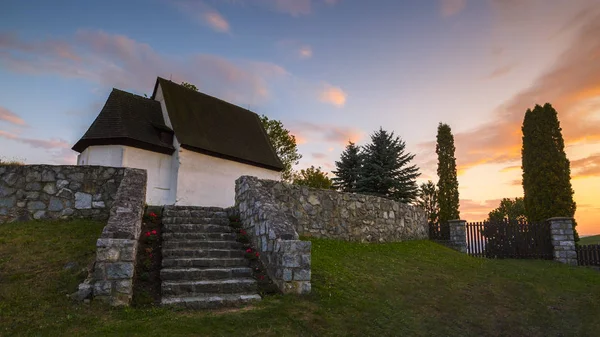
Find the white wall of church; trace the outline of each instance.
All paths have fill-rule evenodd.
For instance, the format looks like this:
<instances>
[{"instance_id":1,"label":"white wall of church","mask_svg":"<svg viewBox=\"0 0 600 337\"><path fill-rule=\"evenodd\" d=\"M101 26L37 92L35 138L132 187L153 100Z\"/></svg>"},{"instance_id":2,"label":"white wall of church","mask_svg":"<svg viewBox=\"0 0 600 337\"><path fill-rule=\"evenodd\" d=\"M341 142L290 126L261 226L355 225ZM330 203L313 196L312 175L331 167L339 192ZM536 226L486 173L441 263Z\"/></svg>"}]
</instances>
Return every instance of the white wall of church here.
<instances>
[{"instance_id":1,"label":"white wall of church","mask_svg":"<svg viewBox=\"0 0 600 337\"><path fill-rule=\"evenodd\" d=\"M175 201L172 190L171 179L173 175L172 164L172 156L164 154L127 146L123 146L124 150L122 167L146 169L148 181L147 180L146 202L150 205L172 205Z\"/></svg>"},{"instance_id":2,"label":"white wall of church","mask_svg":"<svg viewBox=\"0 0 600 337\"><path fill-rule=\"evenodd\" d=\"M123 152L123 146L117 145L96 145L87 147L78 157L77 162L78 165L94 165L107 166L120 167L122 166Z\"/></svg>"},{"instance_id":3,"label":"white wall of church","mask_svg":"<svg viewBox=\"0 0 600 337\"><path fill-rule=\"evenodd\" d=\"M177 184L177 196L176 205L189 206L205 206L228 207L234 205L235 193L235 180L243 175L255 176L262 179L280 180L280 172L275 171L236 162L202 154L181 148L179 151L179 170Z\"/></svg>"}]
</instances>

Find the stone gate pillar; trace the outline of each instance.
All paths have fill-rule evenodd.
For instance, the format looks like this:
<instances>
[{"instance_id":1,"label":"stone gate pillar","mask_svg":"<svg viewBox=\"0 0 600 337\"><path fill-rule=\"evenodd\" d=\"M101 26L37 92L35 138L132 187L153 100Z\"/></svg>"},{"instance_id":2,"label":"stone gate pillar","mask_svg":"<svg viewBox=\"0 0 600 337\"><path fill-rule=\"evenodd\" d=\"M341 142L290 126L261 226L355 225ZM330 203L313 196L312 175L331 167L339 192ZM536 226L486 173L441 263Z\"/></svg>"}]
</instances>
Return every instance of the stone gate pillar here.
<instances>
[{"instance_id":1,"label":"stone gate pillar","mask_svg":"<svg viewBox=\"0 0 600 337\"><path fill-rule=\"evenodd\" d=\"M551 241L554 248L554 260L563 263L571 265L577 265L577 256L574 238L573 223L573 218L567 217L556 217L546 220L550 223Z\"/></svg>"},{"instance_id":2,"label":"stone gate pillar","mask_svg":"<svg viewBox=\"0 0 600 337\"><path fill-rule=\"evenodd\" d=\"M449 224L450 240L452 246L459 251L465 253L467 252L466 229L466 220L462 220L456 219L458 220L449 220L448 223Z\"/></svg>"}]
</instances>

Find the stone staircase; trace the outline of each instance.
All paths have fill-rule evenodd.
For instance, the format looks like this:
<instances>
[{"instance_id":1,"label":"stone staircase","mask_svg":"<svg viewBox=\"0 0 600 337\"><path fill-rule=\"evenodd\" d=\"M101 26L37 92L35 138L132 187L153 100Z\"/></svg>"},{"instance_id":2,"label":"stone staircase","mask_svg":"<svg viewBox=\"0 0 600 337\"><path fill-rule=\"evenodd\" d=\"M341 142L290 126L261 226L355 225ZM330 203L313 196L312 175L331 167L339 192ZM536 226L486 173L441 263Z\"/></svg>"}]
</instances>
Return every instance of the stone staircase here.
<instances>
[{"instance_id":1,"label":"stone staircase","mask_svg":"<svg viewBox=\"0 0 600 337\"><path fill-rule=\"evenodd\" d=\"M163 213L162 252L162 267L161 271L162 305L175 305L198 309L237 306L262 299L257 293L257 282L252 277L252 271L244 254L243 245L235 240L236 236L229 224L227 213L224 209L212 207L170 206L166 206Z\"/></svg>"}]
</instances>

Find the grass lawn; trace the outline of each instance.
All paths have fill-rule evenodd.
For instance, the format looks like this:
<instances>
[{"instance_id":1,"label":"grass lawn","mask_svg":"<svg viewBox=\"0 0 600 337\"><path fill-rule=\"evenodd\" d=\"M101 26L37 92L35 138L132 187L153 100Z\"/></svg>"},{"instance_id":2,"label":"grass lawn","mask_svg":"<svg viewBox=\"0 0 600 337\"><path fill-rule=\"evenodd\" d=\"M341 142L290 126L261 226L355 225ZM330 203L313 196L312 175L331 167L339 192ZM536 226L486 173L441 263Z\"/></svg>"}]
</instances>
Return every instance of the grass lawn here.
<instances>
[{"instance_id":1,"label":"grass lawn","mask_svg":"<svg viewBox=\"0 0 600 337\"><path fill-rule=\"evenodd\" d=\"M66 262L77 262L81 268L93 257L95 241L103 224L84 221L65 222L36 222L0 225L0 335L175 336L305 336L313 335L364 336L600 336L600 273L590 269L565 266L551 261L491 260L472 258L428 241L370 245L313 239L312 263L313 294L305 297L289 296L270 296L256 306L240 310L209 312L178 311L162 308L109 308L98 303L74 304L65 295L75 290L82 275L79 269L64 270Z\"/></svg>"},{"instance_id":2,"label":"grass lawn","mask_svg":"<svg viewBox=\"0 0 600 337\"><path fill-rule=\"evenodd\" d=\"M592 235L594 236L589 236L581 238L580 237L580 241L578 243L579 245L583 245L600 244L600 235Z\"/></svg>"}]
</instances>

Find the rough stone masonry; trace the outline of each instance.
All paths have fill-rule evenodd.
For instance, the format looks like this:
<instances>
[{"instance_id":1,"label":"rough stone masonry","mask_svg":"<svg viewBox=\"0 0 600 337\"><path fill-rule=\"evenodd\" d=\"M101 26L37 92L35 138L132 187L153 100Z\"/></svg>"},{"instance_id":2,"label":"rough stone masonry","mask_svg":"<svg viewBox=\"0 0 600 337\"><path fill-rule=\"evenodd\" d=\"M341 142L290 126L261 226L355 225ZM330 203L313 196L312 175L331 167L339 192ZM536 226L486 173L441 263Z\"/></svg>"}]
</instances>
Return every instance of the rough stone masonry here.
<instances>
[{"instance_id":1,"label":"rough stone masonry","mask_svg":"<svg viewBox=\"0 0 600 337\"><path fill-rule=\"evenodd\" d=\"M32 219L87 218L102 220L107 219L116 194L122 180L124 169L98 166L66 166L34 165L22 166L11 165L7 166L0 166L0 223L16 221L27 221Z\"/></svg>"}]
</instances>

